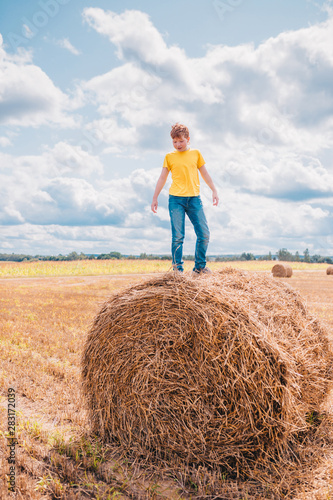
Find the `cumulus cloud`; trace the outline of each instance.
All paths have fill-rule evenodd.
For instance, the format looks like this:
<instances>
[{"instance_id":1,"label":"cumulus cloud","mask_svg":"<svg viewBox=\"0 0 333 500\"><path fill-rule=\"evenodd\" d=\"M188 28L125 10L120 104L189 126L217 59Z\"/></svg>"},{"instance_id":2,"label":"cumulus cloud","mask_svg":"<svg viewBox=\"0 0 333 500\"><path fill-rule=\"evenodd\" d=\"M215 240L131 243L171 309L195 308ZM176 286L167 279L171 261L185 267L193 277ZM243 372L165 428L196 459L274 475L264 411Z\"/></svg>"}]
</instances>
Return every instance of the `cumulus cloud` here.
<instances>
[{"instance_id":1,"label":"cumulus cloud","mask_svg":"<svg viewBox=\"0 0 333 500\"><path fill-rule=\"evenodd\" d=\"M287 199L299 201L332 196L333 171L323 166L319 159L305 155L301 156L293 153L286 154L281 157L271 152L264 151L260 152L245 148L244 150L236 151L233 157L227 164L219 178L221 186L225 183L231 184L236 190L273 198Z\"/></svg>"},{"instance_id":2,"label":"cumulus cloud","mask_svg":"<svg viewBox=\"0 0 333 500\"><path fill-rule=\"evenodd\" d=\"M332 124L333 91L331 84L333 73L333 60L331 50L333 17L320 24L293 32L287 32L265 41L256 48L252 43L234 47L220 46L209 46L205 57L189 59L180 47L168 46L161 35L151 22L147 14L139 11L126 11L120 14L96 8L86 8L83 14L85 21L97 31L107 37L115 45L121 64L109 72L84 83L83 89L91 94L98 104L100 113L105 117L119 115L130 125L137 128L158 123L166 126L182 115L205 138L213 144L217 141L226 142L228 135L240 139L249 137L257 141L270 139L271 145L290 147L308 151L330 146L332 142Z\"/></svg>"},{"instance_id":3,"label":"cumulus cloud","mask_svg":"<svg viewBox=\"0 0 333 500\"><path fill-rule=\"evenodd\" d=\"M116 45L119 58L136 56L143 60L150 61L154 63L159 59L160 55L167 53L167 47L158 31L151 22L148 15L142 11L128 10L119 15L110 11L107 12L100 8L86 8L83 12L83 18L98 32L109 37L110 41ZM147 51L147 41L150 40L150 51Z\"/></svg>"},{"instance_id":4,"label":"cumulus cloud","mask_svg":"<svg viewBox=\"0 0 333 500\"><path fill-rule=\"evenodd\" d=\"M35 127L45 124L56 124L66 127L71 127L75 126L75 122L72 117L68 115L67 111L71 106L69 97L57 87L43 70L32 62L32 54L28 51L22 50L17 54L13 55L7 54L2 44L0 47L0 125L29 126Z\"/></svg>"},{"instance_id":5,"label":"cumulus cloud","mask_svg":"<svg viewBox=\"0 0 333 500\"><path fill-rule=\"evenodd\" d=\"M46 165L50 173L51 169L58 175L67 175L65 174L80 176L80 177L99 176L103 175L103 164L100 158L91 154L79 145L73 144L63 141L56 143L53 148L47 148L41 159L44 165Z\"/></svg>"},{"instance_id":6,"label":"cumulus cloud","mask_svg":"<svg viewBox=\"0 0 333 500\"><path fill-rule=\"evenodd\" d=\"M86 185L89 186L88 181L83 178L97 178L103 173L103 166L99 158L93 156L84 151L79 147L60 142L40 155L20 156L15 157L11 155L0 153L0 164L3 165L0 175L0 196L2 201L0 213L0 224L21 224L28 221L32 223L41 224L64 222L65 212L67 220L69 211L78 209L80 213L79 221L85 220L81 213L85 210L79 199L86 199L87 204L91 203ZM69 198L61 196L57 191L61 185ZM67 213L64 204L67 200L69 206Z\"/></svg>"},{"instance_id":7,"label":"cumulus cloud","mask_svg":"<svg viewBox=\"0 0 333 500\"><path fill-rule=\"evenodd\" d=\"M43 186L41 194L46 195L42 212L39 211L42 201L38 193L36 193L36 199L32 197L28 205L23 208L27 221L31 223L48 224L53 224L61 220L64 225L99 225L103 224L118 225L123 224L123 215L120 210L109 201L104 193L99 192L89 183L83 179L69 178L54 178Z\"/></svg>"},{"instance_id":8,"label":"cumulus cloud","mask_svg":"<svg viewBox=\"0 0 333 500\"><path fill-rule=\"evenodd\" d=\"M138 127L155 123L158 116L158 122L165 124L174 119L174 106L180 106L182 112L186 112L186 105L198 103L211 105L223 101L223 95L220 88L210 82L206 75L202 74L196 60L192 62L181 48L173 46L168 47L160 34L150 21L148 15L139 11L126 11L122 14L118 15L110 11L106 12L101 9L90 8L84 10L84 19L100 33L106 35L117 48L118 57L125 63L106 74L93 79L85 84L85 88L93 93L100 106L100 111L104 114L116 111L121 114L126 121ZM140 23L140 31L136 28Z\"/></svg>"},{"instance_id":9,"label":"cumulus cloud","mask_svg":"<svg viewBox=\"0 0 333 500\"><path fill-rule=\"evenodd\" d=\"M3 136L1 137L0 135L0 145L1 147L5 147L10 145L12 144L10 139L7 137Z\"/></svg>"},{"instance_id":10,"label":"cumulus cloud","mask_svg":"<svg viewBox=\"0 0 333 500\"><path fill-rule=\"evenodd\" d=\"M110 181L103 180L103 166L100 159L66 143L60 142L40 155L16 157L10 155L0 154L0 163L5 166L0 175L0 195L2 202L0 210L0 225L18 225L23 224L50 225L59 224L71 226L95 226L106 225L143 228L152 221L148 205L155 179L149 172L142 170L134 171L130 176Z\"/></svg>"}]
</instances>

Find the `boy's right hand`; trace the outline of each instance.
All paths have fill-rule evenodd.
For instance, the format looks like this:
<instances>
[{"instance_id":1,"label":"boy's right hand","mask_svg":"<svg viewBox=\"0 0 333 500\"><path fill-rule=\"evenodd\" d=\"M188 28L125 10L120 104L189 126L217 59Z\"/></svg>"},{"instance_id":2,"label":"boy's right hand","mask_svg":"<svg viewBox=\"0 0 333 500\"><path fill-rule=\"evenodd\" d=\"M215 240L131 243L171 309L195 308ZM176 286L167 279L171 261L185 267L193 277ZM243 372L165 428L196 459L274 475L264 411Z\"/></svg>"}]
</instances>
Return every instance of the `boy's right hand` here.
<instances>
[{"instance_id":1,"label":"boy's right hand","mask_svg":"<svg viewBox=\"0 0 333 500\"><path fill-rule=\"evenodd\" d=\"M157 213L158 202L157 199L153 198L153 199L151 206L151 210L154 212L152 213Z\"/></svg>"}]
</instances>

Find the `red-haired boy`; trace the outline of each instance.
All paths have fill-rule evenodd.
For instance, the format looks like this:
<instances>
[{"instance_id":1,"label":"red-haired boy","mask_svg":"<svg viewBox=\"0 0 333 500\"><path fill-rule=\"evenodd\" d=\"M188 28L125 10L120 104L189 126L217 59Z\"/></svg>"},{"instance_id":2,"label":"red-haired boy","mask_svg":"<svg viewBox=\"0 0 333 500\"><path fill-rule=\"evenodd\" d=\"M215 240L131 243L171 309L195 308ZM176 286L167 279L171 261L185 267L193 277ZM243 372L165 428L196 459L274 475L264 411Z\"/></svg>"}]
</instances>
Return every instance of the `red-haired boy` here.
<instances>
[{"instance_id":1,"label":"red-haired boy","mask_svg":"<svg viewBox=\"0 0 333 500\"><path fill-rule=\"evenodd\" d=\"M166 182L169 172L171 172L172 182L169 192L169 210L172 233L172 260L174 270L183 271L183 245L185 234L185 214L189 217L197 237L195 252L195 262L193 272L198 273L207 272L206 263L206 254L210 235L200 196L200 187L199 172L206 183L212 191L213 205L218 205L219 200L216 188L206 168L204 159L198 149L189 148L190 137L188 128L182 124L176 123L172 128L170 133L175 150L165 156L162 172L157 182L151 206L152 211L156 214L158 205L158 197Z\"/></svg>"}]
</instances>

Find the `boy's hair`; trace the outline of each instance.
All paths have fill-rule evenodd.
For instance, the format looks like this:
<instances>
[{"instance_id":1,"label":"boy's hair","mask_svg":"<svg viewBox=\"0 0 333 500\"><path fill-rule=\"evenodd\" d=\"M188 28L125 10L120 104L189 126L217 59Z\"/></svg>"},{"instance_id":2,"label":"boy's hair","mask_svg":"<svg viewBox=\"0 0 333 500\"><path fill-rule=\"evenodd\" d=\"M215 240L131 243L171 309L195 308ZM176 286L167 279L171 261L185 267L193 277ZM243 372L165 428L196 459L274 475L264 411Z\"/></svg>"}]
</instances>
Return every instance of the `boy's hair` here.
<instances>
[{"instance_id":1,"label":"boy's hair","mask_svg":"<svg viewBox=\"0 0 333 500\"><path fill-rule=\"evenodd\" d=\"M177 123L173 125L170 133L172 139L173 139L182 135L187 139L189 138L189 132L188 128L184 125L179 123Z\"/></svg>"}]
</instances>

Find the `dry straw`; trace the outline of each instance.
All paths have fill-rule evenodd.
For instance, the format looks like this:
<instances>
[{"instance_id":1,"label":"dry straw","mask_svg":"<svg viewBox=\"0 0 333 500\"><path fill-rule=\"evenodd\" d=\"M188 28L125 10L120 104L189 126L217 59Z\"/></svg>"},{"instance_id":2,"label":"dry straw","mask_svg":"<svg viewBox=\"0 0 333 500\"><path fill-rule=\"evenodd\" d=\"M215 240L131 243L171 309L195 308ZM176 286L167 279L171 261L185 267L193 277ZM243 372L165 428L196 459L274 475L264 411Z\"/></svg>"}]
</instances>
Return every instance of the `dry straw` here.
<instances>
[{"instance_id":1,"label":"dry straw","mask_svg":"<svg viewBox=\"0 0 333 500\"><path fill-rule=\"evenodd\" d=\"M271 276L227 269L197 278L169 273L131 287L112 296L104 305L95 319L86 341L82 362L83 387L93 431L106 440L131 451L137 459L183 468L203 465L213 470L217 468L244 473L256 463L263 466L273 459L278 459L309 427L308 416L317 410L325 397L330 359L326 332L308 312L299 295L284 282L273 280Z\"/></svg>"},{"instance_id":2,"label":"dry straw","mask_svg":"<svg viewBox=\"0 0 333 500\"><path fill-rule=\"evenodd\" d=\"M333 275L333 265L331 265L327 267L326 272L327 275Z\"/></svg>"},{"instance_id":3,"label":"dry straw","mask_svg":"<svg viewBox=\"0 0 333 500\"><path fill-rule=\"evenodd\" d=\"M274 277L286 277L288 278L292 276L292 269L290 265L281 263L278 263L273 266L271 271Z\"/></svg>"}]
</instances>

